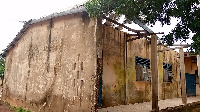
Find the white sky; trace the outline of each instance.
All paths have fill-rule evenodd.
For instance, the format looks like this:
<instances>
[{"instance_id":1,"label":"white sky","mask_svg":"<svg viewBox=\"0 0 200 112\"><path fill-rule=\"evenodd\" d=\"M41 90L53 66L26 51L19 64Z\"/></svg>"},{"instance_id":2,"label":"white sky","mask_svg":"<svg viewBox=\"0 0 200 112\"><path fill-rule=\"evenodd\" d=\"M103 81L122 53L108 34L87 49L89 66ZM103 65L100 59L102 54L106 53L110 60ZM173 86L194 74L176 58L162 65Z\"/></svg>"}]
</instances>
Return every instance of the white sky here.
<instances>
[{"instance_id":1,"label":"white sky","mask_svg":"<svg viewBox=\"0 0 200 112\"><path fill-rule=\"evenodd\" d=\"M18 22L20 21L27 21L31 19L36 19L38 18L46 15L46 16L53 13L75 5L83 3L83 2L87 0L1 0L0 3L0 46L0 52L7 47L7 46L13 39L23 26L23 23Z\"/></svg>"},{"instance_id":2,"label":"white sky","mask_svg":"<svg viewBox=\"0 0 200 112\"><path fill-rule=\"evenodd\" d=\"M33 0L1 0L0 3L0 15L1 13L0 20L0 51L6 48L23 26L23 23L19 22L20 21L27 21L31 19L36 19L41 17L46 16L55 12L59 12L59 11L87 1L88 0ZM155 27L149 27L155 32L163 32L166 34L170 32L172 28L174 28L176 21L175 19L171 26L164 25L166 26L163 27L162 28L158 22ZM130 27L134 29L142 29L138 27L132 25L128 27Z\"/></svg>"}]
</instances>

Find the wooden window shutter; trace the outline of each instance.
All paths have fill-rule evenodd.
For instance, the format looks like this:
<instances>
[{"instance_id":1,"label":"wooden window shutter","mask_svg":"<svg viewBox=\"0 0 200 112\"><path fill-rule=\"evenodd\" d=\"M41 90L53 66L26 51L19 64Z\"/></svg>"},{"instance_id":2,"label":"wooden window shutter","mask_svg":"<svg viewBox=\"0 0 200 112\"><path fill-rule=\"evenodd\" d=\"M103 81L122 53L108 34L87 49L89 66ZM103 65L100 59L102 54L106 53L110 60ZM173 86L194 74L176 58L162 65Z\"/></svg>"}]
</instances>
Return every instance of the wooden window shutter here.
<instances>
[{"instance_id":1,"label":"wooden window shutter","mask_svg":"<svg viewBox=\"0 0 200 112\"><path fill-rule=\"evenodd\" d=\"M143 67L142 65L136 65L136 81L144 81Z\"/></svg>"}]
</instances>

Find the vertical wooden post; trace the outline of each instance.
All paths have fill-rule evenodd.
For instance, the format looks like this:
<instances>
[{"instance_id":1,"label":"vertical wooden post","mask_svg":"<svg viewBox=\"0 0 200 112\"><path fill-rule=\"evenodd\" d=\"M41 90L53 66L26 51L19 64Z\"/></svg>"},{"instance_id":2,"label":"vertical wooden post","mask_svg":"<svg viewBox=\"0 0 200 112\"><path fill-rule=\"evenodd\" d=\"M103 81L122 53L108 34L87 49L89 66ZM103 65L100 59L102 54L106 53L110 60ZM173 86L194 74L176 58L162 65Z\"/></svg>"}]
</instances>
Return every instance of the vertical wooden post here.
<instances>
[{"instance_id":1,"label":"vertical wooden post","mask_svg":"<svg viewBox=\"0 0 200 112\"><path fill-rule=\"evenodd\" d=\"M124 90L125 94L125 100L124 104L128 104L129 98L129 94L128 96L129 92L128 89L129 91L128 86L128 76L126 72L127 68L127 37L126 36L128 35L125 35L124 42L124 78L125 80L124 81L126 85L124 86L125 88L125 92Z\"/></svg>"},{"instance_id":2,"label":"vertical wooden post","mask_svg":"<svg viewBox=\"0 0 200 112\"><path fill-rule=\"evenodd\" d=\"M200 55L197 55L197 64L198 70L199 82L199 88L200 86Z\"/></svg>"},{"instance_id":3,"label":"vertical wooden post","mask_svg":"<svg viewBox=\"0 0 200 112\"><path fill-rule=\"evenodd\" d=\"M185 72L184 56L184 54L182 46L179 50L181 51L179 51L180 53L180 63L181 77L181 84L182 90L181 88L182 92L182 103L186 105L187 103L186 87Z\"/></svg>"},{"instance_id":4,"label":"vertical wooden post","mask_svg":"<svg viewBox=\"0 0 200 112\"><path fill-rule=\"evenodd\" d=\"M162 88L163 86L163 52L162 52L158 52L158 99L163 99L164 97L163 91L164 92ZM161 51L163 50L163 47L162 46L158 46L158 50L162 50Z\"/></svg>"},{"instance_id":5,"label":"vertical wooden post","mask_svg":"<svg viewBox=\"0 0 200 112\"><path fill-rule=\"evenodd\" d=\"M158 102L158 75L157 60L157 37L156 35L152 35L151 38L151 67L152 83L152 111L158 112L159 111Z\"/></svg>"}]
</instances>

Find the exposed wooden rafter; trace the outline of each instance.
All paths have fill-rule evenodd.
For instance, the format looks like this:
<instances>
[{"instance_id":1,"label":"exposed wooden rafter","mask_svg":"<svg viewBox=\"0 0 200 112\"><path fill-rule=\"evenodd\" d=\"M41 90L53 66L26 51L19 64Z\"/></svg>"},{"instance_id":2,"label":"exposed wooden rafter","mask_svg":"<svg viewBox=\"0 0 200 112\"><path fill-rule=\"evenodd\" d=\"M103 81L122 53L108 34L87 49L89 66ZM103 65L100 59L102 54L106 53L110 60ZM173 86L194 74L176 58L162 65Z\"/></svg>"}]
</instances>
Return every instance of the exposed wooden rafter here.
<instances>
[{"instance_id":1,"label":"exposed wooden rafter","mask_svg":"<svg viewBox=\"0 0 200 112\"><path fill-rule=\"evenodd\" d=\"M179 49L181 47L176 47L174 48L167 48L162 50L158 50L158 52L170 51L171 50Z\"/></svg>"},{"instance_id":2,"label":"exposed wooden rafter","mask_svg":"<svg viewBox=\"0 0 200 112\"><path fill-rule=\"evenodd\" d=\"M177 47L171 48L167 48L162 50L158 50L158 52L162 52L172 50L183 48L187 48L192 45L188 44L174 44L169 46L179 46ZM168 45L161 44L157 44L157 46L161 46L168 47Z\"/></svg>"},{"instance_id":3,"label":"exposed wooden rafter","mask_svg":"<svg viewBox=\"0 0 200 112\"><path fill-rule=\"evenodd\" d=\"M160 33L143 33L131 34L127 34L127 37L132 37L133 35L133 38L128 39L127 42L139 39L144 37L149 40L151 39L148 37L147 36L159 34L165 34L162 32L158 32Z\"/></svg>"},{"instance_id":4,"label":"exposed wooden rafter","mask_svg":"<svg viewBox=\"0 0 200 112\"><path fill-rule=\"evenodd\" d=\"M135 37L128 39L127 42L139 39L144 37L150 40L150 38L146 36L148 36L158 34L164 34L164 32L155 33L144 30L136 30L129 27L123 24L119 23L116 21L109 18L104 15L102 15L102 18L106 19L108 21L120 26L128 30L129 31L131 31L137 34L127 34L127 37L130 37L135 36Z\"/></svg>"},{"instance_id":5,"label":"exposed wooden rafter","mask_svg":"<svg viewBox=\"0 0 200 112\"><path fill-rule=\"evenodd\" d=\"M111 22L117 25L121 26L125 28L129 31L131 31L137 33L142 32L146 33L148 31L144 30L136 30L124 25L124 24L119 23L116 21L109 18L104 15L102 15L102 18L106 19L106 20Z\"/></svg>"},{"instance_id":6,"label":"exposed wooden rafter","mask_svg":"<svg viewBox=\"0 0 200 112\"><path fill-rule=\"evenodd\" d=\"M142 37L153 35L160 34L164 34L164 32L160 32L156 33L142 33L132 34L128 34L129 38L131 36L144 36Z\"/></svg>"},{"instance_id":7,"label":"exposed wooden rafter","mask_svg":"<svg viewBox=\"0 0 200 112\"><path fill-rule=\"evenodd\" d=\"M181 45L183 47L186 48L188 47L192 45L188 44L175 44L171 45L161 44L156 45L159 46L166 46L164 47L171 46L180 46L178 47L179 49Z\"/></svg>"}]
</instances>

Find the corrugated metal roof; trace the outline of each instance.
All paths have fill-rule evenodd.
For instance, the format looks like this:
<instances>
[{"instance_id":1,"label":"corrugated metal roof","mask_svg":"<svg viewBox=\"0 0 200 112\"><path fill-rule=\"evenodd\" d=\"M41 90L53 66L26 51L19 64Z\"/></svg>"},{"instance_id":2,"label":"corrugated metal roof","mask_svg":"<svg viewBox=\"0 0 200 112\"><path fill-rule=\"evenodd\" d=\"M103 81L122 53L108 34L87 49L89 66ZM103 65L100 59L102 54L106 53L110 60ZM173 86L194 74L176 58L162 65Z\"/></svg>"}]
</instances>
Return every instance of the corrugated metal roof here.
<instances>
[{"instance_id":1,"label":"corrugated metal roof","mask_svg":"<svg viewBox=\"0 0 200 112\"><path fill-rule=\"evenodd\" d=\"M149 33L155 33L153 31L140 21L141 20L135 19L134 22L135 23L137 24Z\"/></svg>"},{"instance_id":2,"label":"corrugated metal roof","mask_svg":"<svg viewBox=\"0 0 200 112\"><path fill-rule=\"evenodd\" d=\"M85 7L82 5L78 5L80 6L76 6L72 8L69 10L64 11L57 13L58 12L48 15L48 16L37 19L32 19L25 23L23 27L13 40L8 46L2 54L3 58L4 57L6 56L6 52L8 52L11 48L15 46L15 44L19 41L20 37L24 34L30 25L33 24L47 20L51 19L51 18L67 15L77 13L86 11Z\"/></svg>"}]
</instances>

